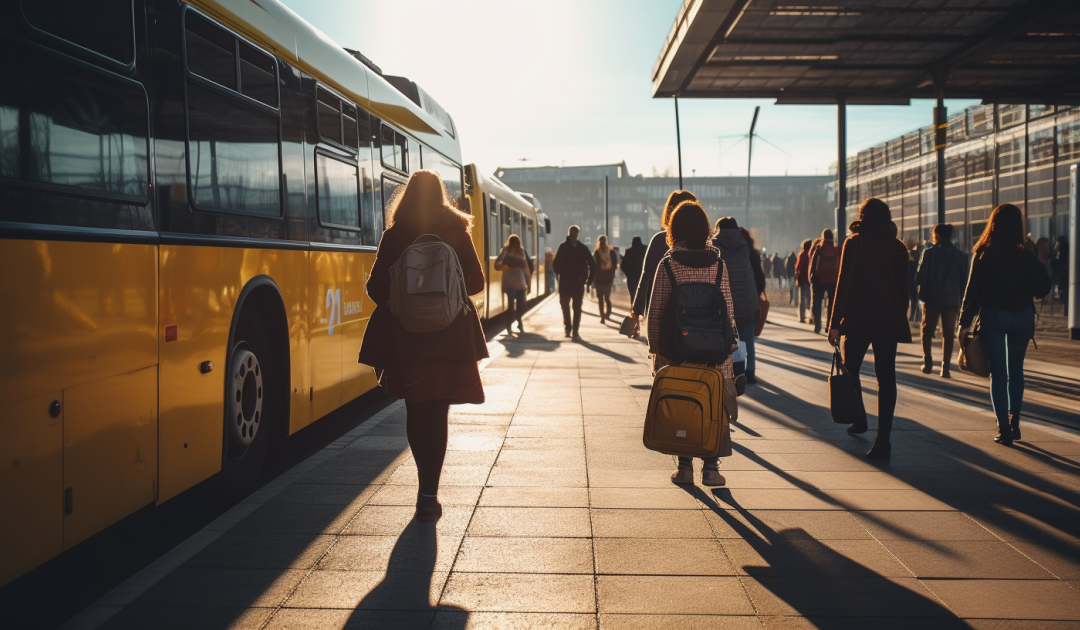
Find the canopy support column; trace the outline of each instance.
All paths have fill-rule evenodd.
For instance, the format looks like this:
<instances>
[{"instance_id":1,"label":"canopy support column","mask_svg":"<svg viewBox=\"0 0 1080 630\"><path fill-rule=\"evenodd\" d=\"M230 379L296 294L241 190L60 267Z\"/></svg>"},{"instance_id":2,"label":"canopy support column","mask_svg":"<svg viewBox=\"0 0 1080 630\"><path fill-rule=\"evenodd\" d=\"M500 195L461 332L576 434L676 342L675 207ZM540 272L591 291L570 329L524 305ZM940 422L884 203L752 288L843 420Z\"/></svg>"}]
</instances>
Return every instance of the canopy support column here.
<instances>
[{"instance_id":1,"label":"canopy support column","mask_svg":"<svg viewBox=\"0 0 1080 630\"><path fill-rule=\"evenodd\" d=\"M846 237L847 177L846 124L846 100L843 96L839 98L837 108L838 156L837 169L836 200L837 198L836 217L835 243L842 243Z\"/></svg>"},{"instance_id":2,"label":"canopy support column","mask_svg":"<svg viewBox=\"0 0 1080 630\"><path fill-rule=\"evenodd\" d=\"M678 98L676 95L674 99L677 142L678 164L678 170L679 190L683 189L683 175L681 153L681 135L679 119Z\"/></svg>"},{"instance_id":3,"label":"canopy support column","mask_svg":"<svg viewBox=\"0 0 1080 630\"><path fill-rule=\"evenodd\" d=\"M934 111L935 117L935 138L937 193L937 223L945 223L946 204L945 185L945 153L947 133L947 113L943 101L943 94L939 90L937 100L937 105Z\"/></svg>"}]
</instances>

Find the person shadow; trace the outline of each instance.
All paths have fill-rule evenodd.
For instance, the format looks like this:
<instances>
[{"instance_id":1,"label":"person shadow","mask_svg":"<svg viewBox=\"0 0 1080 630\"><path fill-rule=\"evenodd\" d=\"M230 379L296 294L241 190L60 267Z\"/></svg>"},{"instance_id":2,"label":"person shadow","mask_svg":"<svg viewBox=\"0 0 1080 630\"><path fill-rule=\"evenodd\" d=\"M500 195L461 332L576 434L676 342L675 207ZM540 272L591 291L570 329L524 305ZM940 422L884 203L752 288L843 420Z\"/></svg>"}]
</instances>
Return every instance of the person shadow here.
<instances>
[{"instance_id":1,"label":"person shadow","mask_svg":"<svg viewBox=\"0 0 1080 630\"><path fill-rule=\"evenodd\" d=\"M384 578L361 600L344 627L391 627L397 629L430 628L436 625L441 629L464 630L469 620L469 611L453 606L437 606L447 577L449 566L437 567L439 557L436 524L412 520L398 538L389 557Z\"/></svg>"},{"instance_id":2,"label":"person shadow","mask_svg":"<svg viewBox=\"0 0 1080 630\"><path fill-rule=\"evenodd\" d=\"M785 528L778 531L738 504L727 488L716 488L709 494L697 486L682 487L714 513L722 523L735 532L750 548L749 557L761 560L738 567L739 562L732 558L736 568L752 579L743 583L761 615L786 617L794 615L809 618L814 627L824 630L849 630L857 627L896 628L919 627L940 630L967 629L971 627L939 602L925 594L925 589L912 575L884 575L840 553L799 527ZM717 496L733 509L725 509L717 502Z\"/></svg>"}]
</instances>

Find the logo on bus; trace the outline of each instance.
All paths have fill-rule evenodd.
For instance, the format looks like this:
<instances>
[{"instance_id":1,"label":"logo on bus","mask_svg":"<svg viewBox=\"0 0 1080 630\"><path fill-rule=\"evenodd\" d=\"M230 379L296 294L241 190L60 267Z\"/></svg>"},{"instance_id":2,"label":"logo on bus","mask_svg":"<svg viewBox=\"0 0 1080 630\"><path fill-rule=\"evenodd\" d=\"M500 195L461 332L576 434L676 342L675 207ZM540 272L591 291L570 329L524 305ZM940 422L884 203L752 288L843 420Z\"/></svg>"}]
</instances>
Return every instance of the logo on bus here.
<instances>
[{"instance_id":1,"label":"logo on bus","mask_svg":"<svg viewBox=\"0 0 1080 630\"><path fill-rule=\"evenodd\" d=\"M354 301L342 302L341 295L341 289L328 289L326 295L325 306L328 311L328 318L324 318L323 321L328 323L328 333L331 337L334 332L334 326L342 324L342 315L356 315L362 313L362 301Z\"/></svg>"}]
</instances>

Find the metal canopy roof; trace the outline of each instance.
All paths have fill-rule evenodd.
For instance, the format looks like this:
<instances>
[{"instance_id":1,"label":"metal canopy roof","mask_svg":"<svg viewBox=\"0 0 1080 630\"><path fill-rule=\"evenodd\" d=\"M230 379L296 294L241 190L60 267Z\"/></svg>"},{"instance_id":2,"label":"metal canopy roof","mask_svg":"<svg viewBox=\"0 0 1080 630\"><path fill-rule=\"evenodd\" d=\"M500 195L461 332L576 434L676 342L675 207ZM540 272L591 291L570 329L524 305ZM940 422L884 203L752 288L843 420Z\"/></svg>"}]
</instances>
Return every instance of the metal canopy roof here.
<instances>
[{"instance_id":1,"label":"metal canopy roof","mask_svg":"<svg viewBox=\"0 0 1080 630\"><path fill-rule=\"evenodd\" d=\"M835 103L842 97L849 103L905 103L912 98L936 98L940 88L947 98L975 98L1002 103L1080 103L1080 0L685 0L653 70L653 97L776 98L778 103Z\"/></svg>"}]
</instances>

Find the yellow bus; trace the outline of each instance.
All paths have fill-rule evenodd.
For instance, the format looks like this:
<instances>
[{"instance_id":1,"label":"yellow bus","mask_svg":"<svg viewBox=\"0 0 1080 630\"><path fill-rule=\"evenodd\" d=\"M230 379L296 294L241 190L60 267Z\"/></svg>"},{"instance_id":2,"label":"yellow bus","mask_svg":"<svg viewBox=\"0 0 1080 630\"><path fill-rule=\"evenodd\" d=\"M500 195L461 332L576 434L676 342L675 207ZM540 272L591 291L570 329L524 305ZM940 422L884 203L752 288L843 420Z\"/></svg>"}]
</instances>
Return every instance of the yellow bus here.
<instances>
[{"instance_id":1,"label":"yellow bus","mask_svg":"<svg viewBox=\"0 0 1080 630\"><path fill-rule=\"evenodd\" d=\"M226 488L249 488L270 452L280 441L377 385L371 369L356 363L360 340L373 308L364 286L384 224L383 205L416 168L437 170L454 198L466 198L457 129L451 116L407 78L387 77L360 53L345 50L275 0L114 0L88 3L71 0L6 1L0 9L3 55L12 63L0 99L0 519L0 586L143 507L160 503L217 474ZM482 248L487 210L480 204L473 209Z\"/></svg>"}]
</instances>

